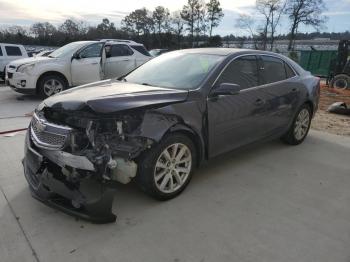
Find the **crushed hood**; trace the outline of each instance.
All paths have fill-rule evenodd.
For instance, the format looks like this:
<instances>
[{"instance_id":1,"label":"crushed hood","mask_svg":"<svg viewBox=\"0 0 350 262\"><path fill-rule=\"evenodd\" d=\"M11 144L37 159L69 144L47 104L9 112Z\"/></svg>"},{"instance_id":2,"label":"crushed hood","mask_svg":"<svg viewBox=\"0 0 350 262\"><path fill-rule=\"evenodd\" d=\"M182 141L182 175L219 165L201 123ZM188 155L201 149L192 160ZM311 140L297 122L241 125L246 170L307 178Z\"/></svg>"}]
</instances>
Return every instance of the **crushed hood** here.
<instances>
[{"instance_id":1,"label":"crushed hood","mask_svg":"<svg viewBox=\"0 0 350 262\"><path fill-rule=\"evenodd\" d=\"M177 90L136 84L111 80L107 80L74 88L55 95L47 99L39 106L39 110L43 107L49 107L53 109L73 111L76 110L83 110L87 107L98 113L111 113L131 109L154 106L179 102L186 100L188 95L188 90Z\"/></svg>"}]
</instances>

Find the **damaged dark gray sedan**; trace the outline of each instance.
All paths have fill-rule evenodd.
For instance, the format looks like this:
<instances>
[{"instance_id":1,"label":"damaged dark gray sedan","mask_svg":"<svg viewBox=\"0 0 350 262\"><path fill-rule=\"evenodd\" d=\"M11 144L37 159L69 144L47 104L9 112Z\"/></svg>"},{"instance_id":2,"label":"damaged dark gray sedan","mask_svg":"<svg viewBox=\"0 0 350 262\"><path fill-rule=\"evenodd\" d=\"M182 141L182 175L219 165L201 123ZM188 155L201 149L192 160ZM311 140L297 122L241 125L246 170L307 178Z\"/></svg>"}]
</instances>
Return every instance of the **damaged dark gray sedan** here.
<instances>
[{"instance_id":1,"label":"damaged dark gray sedan","mask_svg":"<svg viewBox=\"0 0 350 262\"><path fill-rule=\"evenodd\" d=\"M68 213L99 223L115 221L115 215L111 212L115 185L119 182L125 184L133 180L148 194L160 200L171 199L183 191L190 181L194 169L202 162L223 153L257 141L279 138L291 145L300 144L307 136L312 118L317 109L319 98L319 79L304 70L290 59L273 53L250 50L216 49L193 49L170 52L148 62L121 79L104 81L71 89L46 99L36 110L28 131L25 144L24 173L34 197L45 203Z\"/></svg>"}]
</instances>

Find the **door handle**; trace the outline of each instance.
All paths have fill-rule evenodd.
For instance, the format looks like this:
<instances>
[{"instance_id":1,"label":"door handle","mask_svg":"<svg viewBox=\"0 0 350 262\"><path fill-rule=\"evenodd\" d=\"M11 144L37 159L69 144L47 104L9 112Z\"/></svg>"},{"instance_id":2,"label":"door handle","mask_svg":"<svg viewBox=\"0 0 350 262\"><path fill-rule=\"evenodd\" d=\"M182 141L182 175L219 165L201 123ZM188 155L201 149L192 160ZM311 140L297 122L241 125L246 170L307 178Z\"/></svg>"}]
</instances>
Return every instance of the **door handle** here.
<instances>
[{"instance_id":1,"label":"door handle","mask_svg":"<svg viewBox=\"0 0 350 262\"><path fill-rule=\"evenodd\" d=\"M100 64L97 62L93 62L93 63L90 64L92 65Z\"/></svg>"},{"instance_id":2,"label":"door handle","mask_svg":"<svg viewBox=\"0 0 350 262\"><path fill-rule=\"evenodd\" d=\"M293 88L292 91L293 92L297 92L299 90L297 88Z\"/></svg>"},{"instance_id":3,"label":"door handle","mask_svg":"<svg viewBox=\"0 0 350 262\"><path fill-rule=\"evenodd\" d=\"M254 103L256 106L260 106L264 104L266 102L262 99L258 98Z\"/></svg>"}]
</instances>

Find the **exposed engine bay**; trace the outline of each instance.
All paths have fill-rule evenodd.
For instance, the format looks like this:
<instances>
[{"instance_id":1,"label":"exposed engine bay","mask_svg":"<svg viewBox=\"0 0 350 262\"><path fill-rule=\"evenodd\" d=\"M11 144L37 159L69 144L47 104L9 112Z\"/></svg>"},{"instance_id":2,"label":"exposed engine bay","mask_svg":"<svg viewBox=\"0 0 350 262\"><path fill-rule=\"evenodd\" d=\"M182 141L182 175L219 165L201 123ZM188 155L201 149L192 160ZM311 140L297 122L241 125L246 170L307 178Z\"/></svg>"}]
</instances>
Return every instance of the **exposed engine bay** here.
<instances>
[{"instance_id":1,"label":"exposed engine bay","mask_svg":"<svg viewBox=\"0 0 350 262\"><path fill-rule=\"evenodd\" d=\"M58 189L51 190L55 186L44 179L50 177L56 179L62 184L67 186L72 192L79 191L78 197L73 196L77 193L69 194L72 207L78 209L86 205L87 196L80 196L82 184L86 181L93 181L111 190L115 181L124 184L129 183L137 173L137 166L135 159L145 150L151 147L154 141L140 136L140 128L143 117L142 113L107 116L98 116L92 113L82 112L76 112L72 115L68 113L59 112L46 108L41 111L35 112L31 123L27 142L29 150L43 157L37 169L31 170L36 178L27 178L33 190L43 187L46 191L45 197L51 191L57 193ZM110 195L107 209L111 210L112 200ZM110 213L107 217L111 218Z\"/></svg>"}]
</instances>

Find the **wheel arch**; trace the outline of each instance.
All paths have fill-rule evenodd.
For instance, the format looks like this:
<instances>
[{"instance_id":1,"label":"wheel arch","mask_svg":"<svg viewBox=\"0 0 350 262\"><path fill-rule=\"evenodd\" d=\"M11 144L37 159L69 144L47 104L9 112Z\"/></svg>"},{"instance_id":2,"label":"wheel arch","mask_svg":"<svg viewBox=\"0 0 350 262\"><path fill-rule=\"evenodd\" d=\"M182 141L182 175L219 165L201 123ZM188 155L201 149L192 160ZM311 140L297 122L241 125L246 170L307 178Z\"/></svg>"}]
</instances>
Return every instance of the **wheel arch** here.
<instances>
[{"instance_id":1,"label":"wheel arch","mask_svg":"<svg viewBox=\"0 0 350 262\"><path fill-rule=\"evenodd\" d=\"M302 104L304 105L305 104L309 106L311 110L311 114L313 117L315 109L315 105L314 105L313 101L312 101L308 99L309 100L307 100Z\"/></svg>"},{"instance_id":2,"label":"wheel arch","mask_svg":"<svg viewBox=\"0 0 350 262\"><path fill-rule=\"evenodd\" d=\"M184 135L191 139L196 149L197 157L197 165L198 167L203 160L204 160L205 154L205 145L203 140L199 134L189 126L182 124L176 124L168 129L168 131L164 134L162 138L167 135L172 134L179 133Z\"/></svg>"},{"instance_id":3,"label":"wheel arch","mask_svg":"<svg viewBox=\"0 0 350 262\"><path fill-rule=\"evenodd\" d=\"M49 71L48 71L41 74L38 78L36 82L36 93L39 93L39 84L41 79L49 75L55 75L60 77L64 79L68 88L69 84L69 82L66 76L62 73L57 71L51 71L53 70Z\"/></svg>"}]
</instances>

